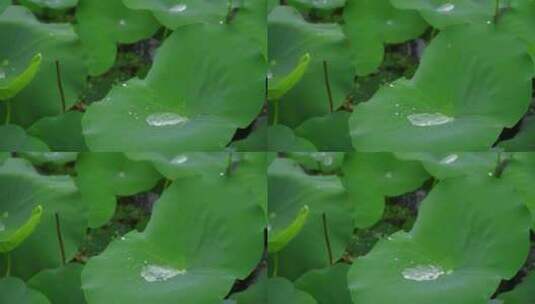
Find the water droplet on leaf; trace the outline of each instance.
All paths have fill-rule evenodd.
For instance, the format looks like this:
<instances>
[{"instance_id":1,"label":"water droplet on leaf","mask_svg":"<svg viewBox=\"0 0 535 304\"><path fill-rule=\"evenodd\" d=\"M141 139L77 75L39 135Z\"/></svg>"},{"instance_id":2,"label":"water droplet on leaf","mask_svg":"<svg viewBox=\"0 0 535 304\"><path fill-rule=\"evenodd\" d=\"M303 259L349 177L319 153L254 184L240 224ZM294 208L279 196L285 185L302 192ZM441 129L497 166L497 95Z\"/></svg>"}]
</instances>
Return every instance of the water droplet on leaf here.
<instances>
[{"instance_id":1,"label":"water droplet on leaf","mask_svg":"<svg viewBox=\"0 0 535 304\"><path fill-rule=\"evenodd\" d=\"M458 155L456 154L451 154L443 158L440 162L440 164L444 164L448 165L453 163L454 162L458 159Z\"/></svg>"},{"instance_id":2,"label":"water droplet on leaf","mask_svg":"<svg viewBox=\"0 0 535 304\"><path fill-rule=\"evenodd\" d=\"M184 155L179 155L175 157L171 160L172 165L173 164L176 165L180 165L188 161L188 157Z\"/></svg>"},{"instance_id":3,"label":"water droplet on leaf","mask_svg":"<svg viewBox=\"0 0 535 304\"><path fill-rule=\"evenodd\" d=\"M438 279L438 278L446 273L440 267L432 265L418 265L418 266L407 268L403 270L402 275L405 279L409 280L420 281L429 281Z\"/></svg>"},{"instance_id":4,"label":"water droplet on leaf","mask_svg":"<svg viewBox=\"0 0 535 304\"><path fill-rule=\"evenodd\" d=\"M419 113L417 114L412 114L407 117L411 124L415 126L423 127L440 125L452 122L455 119L440 113Z\"/></svg>"},{"instance_id":5,"label":"water droplet on leaf","mask_svg":"<svg viewBox=\"0 0 535 304\"><path fill-rule=\"evenodd\" d=\"M147 282L160 282L168 280L178 275L182 275L186 273L186 270L178 270L170 267L155 265L146 265L142 268L141 275Z\"/></svg>"},{"instance_id":6,"label":"water droplet on leaf","mask_svg":"<svg viewBox=\"0 0 535 304\"><path fill-rule=\"evenodd\" d=\"M451 3L446 3L440 6L436 9L437 12L443 14L447 14L451 12L455 9L455 5Z\"/></svg>"},{"instance_id":7,"label":"water droplet on leaf","mask_svg":"<svg viewBox=\"0 0 535 304\"><path fill-rule=\"evenodd\" d=\"M168 126L183 124L189 121L189 119L187 118L174 113L165 112L163 113L156 113L149 115L146 119L147 124L151 126L157 127Z\"/></svg>"},{"instance_id":8,"label":"water droplet on leaf","mask_svg":"<svg viewBox=\"0 0 535 304\"><path fill-rule=\"evenodd\" d=\"M178 4L173 6L168 10L172 13L179 13L183 12L187 9L187 5L185 4Z\"/></svg>"}]
</instances>

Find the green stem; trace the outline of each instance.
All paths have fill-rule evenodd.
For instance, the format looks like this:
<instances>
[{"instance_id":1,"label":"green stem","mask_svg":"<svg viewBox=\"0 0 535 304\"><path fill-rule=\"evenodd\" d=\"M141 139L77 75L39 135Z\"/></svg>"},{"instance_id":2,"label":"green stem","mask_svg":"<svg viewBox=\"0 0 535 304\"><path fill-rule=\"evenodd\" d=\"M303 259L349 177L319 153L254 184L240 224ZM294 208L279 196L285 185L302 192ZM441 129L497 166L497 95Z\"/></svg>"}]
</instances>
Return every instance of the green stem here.
<instances>
[{"instance_id":1,"label":"green stem","mask_svg":"<svg viewBox=\"0 0 535 304\"><path fill-rule=\"evenodd\" d=\"M500 13L500 0L496 0L495 10L494 19L494 23L497 24Z\"/></svg>"},{"instance_id":2,"label":"green stem","mask_svg":"<svg viewBox=\"0 0 535 304\"><path fill-rule=\"evenodd\" d=\"M332 113L334 110L334 105L331 88L329 79L328 66L327 61L324 60L323 62L324 80L328 97L329 107L329 111Z\"/></svg>"},{"instance_id":3,"label":"green stem","mask_svg":"<svg viewBox=\"0 0 535 304\"><path fill-rule=\"evenodd\" d=\"M272 277L277 277L278 273L279 263L279 254L278 252L274 254L273 259L273 270Z\"/></svg>"},{"instance_id":4,"label":"green stem","mask_svg":"<svg viewBox=\"0 0 535 304\"><path fill-rule=\"evenodd\" d=\"M228 24L230 24L233 18L233 4L232 0L227 0L227 15L225 19L225 23Z\"/></svg>"},{"instance_id":5,"label":"green stem","mask_svg":"<svg viewBox=\"0 0 535 304\"><path fill-rule=\"evenodd\" d=\"M279 120L279 100L273 100L274 113L273 116L273 125L277 125Z\"/></svg>"},{"instance_id":6,"label":"green stem","mask_svg":"<svg viewBox=\"0 0 535 304\"><path fill-rule=\"evenodd\" d=\"M329 235L328 231L328 227L327 222L326 213L323 213L322 216L323 228L326 246L327 248L328 256L330 265L332 265L334 264L333 255L331 247Z\"/></svg>"},{"instance_id":7,"label":"green stem","mask_svg":"<svg viewBox=\"0 0 535 304\"><path fill-rule=\"evenodd\" d=\"M65 265L66 263L66 258L64 244L62 236L60 223L59 214L55 212L56 230L57 236L59 244L61 257L62 265Z\"/></svg>"},{"instance_id":8,"label":"green stem","mask_svg":"<svg viewBox=\"0 0 535 304\"><path fill-rule=\"evenodd\" d=\"M66 104L64 91L62 81L61 73L61 69L59 60L57 60L55 61L56 69L56 77L58 90L60 94L61 104L62 113L65 113L66 111Z\"/></svg>"},{"instance_id":9,"label":"green stem","mask_svg":"<svg viewBox=\"0 0 535 304\"><path fill-rule=\"evenodd\" d=\"M5 277L9 277L11 273L11 268L12 264L11 255L9 251L6 255L6 270Z\"/></svg>"},{"instance_id":10,"label":"green stem","mask_svg":"<svg viewBox=\"0 0 535 304\"><path fill-rule=\"evenodd\" d=\"M11 114L12 110L11 106L11 102L9 100L7 101L6 102L6 112L5 123L6 125L10 124L11 120Z\"/></svg>"}]
</instances>

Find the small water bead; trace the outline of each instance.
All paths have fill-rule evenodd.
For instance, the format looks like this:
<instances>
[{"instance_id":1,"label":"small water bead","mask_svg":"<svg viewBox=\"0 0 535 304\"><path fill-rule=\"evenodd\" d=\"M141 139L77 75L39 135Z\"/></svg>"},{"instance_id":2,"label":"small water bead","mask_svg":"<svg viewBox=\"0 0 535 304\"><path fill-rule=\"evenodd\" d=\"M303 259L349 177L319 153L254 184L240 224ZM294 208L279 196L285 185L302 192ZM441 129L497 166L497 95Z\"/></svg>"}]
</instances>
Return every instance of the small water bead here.
<instances>
[{"instance_id":1,"label":"small water bead","mask_svg":"<svg viewBox=\"0 0 535 304\"><path fill-rule=\"evenodd\" d=\"M187 271L183 269L175 269L171 267L149 264L151 265L145 265L142 269L140 275L148 282L159 282L166 281L179 275L184 275Z\"/></svg>"},{"instance_id":2,"label":"small water bead","mask_svg":"<svg viewBox=\"0 0 535 304\"><path fill-rule=\"evenodd\" d=\"M268 71L267 75L267 79L269 79L269 80L273 78L273 73L270 71Z\"/></svg>"},{"instance_id":3,"label":"small water bead","mask_svg":"<svg viewBox=\"0 0 535 304\"><path fill-rule=\"evenodd\" d=\"M178 4L173 6L168 10L172 13L181 13L187 10L187 5L185 4Z\"/></svg>"},{"instance_id":4,"label":"small water bead","mask_svg":"<svg viewBox=\"0 0 535 304\"><path fill-rule=\"evenodd\" d=\"M389 27L390 26L394 25L394 24L393 20L387 20L386 23Z\"/></svg>"},{"instance_id":5,"label":"small water bead","mask_svg":"<svg viewBox=\"0 0 535 304\"><path fill-rule=\"evenodd\" d=\"M440 164L443 164L448 165L453 163L458 159L458 155L456 154L451 154L443 158L440 162Z\"/></svg>"},{"instance_id":6,"label":"small water bead","mask_svg":"<svg viewBox=\"0 0 535 304\"><path fill-rule=\"evenodd\" d=\"M390 171L386 173L385 176L385 177L389 179L393 177L392 171L391 173Z\"/></svg>"},{"instance_id":7,"label":"small water bead","mask_svg":"<svg viewBox=\"0 0 535 304\"><path fill-rule=\"evenodd\" d=\"M490 177L492 177L494 175L493 172L489 172L486 174Z\"/></svg>"},{"instance_id":8,"label":"small water bead","mask_svg":"<svg viewBox=\"0 0 535 304\"><path fill-rule=\"evenodd\" d=\"M127 24L126 21L127 20L121 19L119 21L119 25L121 26L125 26Z\"/></svg>"},{"instance_id":9,"label":"small water bead","mask_svg":"<svg viewBox=\"0 0 535 304\"><path fill-rule=\"evenodd\" d=\"M311 155L316 161L320 162L325 166L330 166L334 163L334 159L333 158L329 153L323 152L316 152L311 154Z\"/></svg>"},{"instance_id":10,"label":"small water bead","mask_svg":"<svg viewBox=\"0 0 535 304\"><path fill-rule=\"evenodd\" d=\"M171 160L171 164L178 165L184 164L184 163L188 161L188 157L185 155L178 155Z\"/></svg>"},{"instance_id":11,"label":"small water bead","mask_svg":"<svg viewBox=\"0 0 535 304\"><path fill-rule=\"evenodd\" d=\"M122 171L118 173L118 176L121 178L125 178L126 176L125 172L122 172Z\"/></svg>"},{"instance_id":12,"label":"small water bead","mask_svg":"<svg viewBox=\"0 0 535 304\"><path fill-rule=\"evenodd\" d=\"M437 12L443 14L448 14L452 12L455 8L455 5L451 3L446 3L440 6L436 9Z\"/></svg>"},{"instance_id":13,"label":"small water bead","mask_svg":"<svg viewBox=\"0 0 535 304\"><path fill-rule=\"evenodd\" d=\"M163 112L165 113L156 113L149 115L146 119L147 124L150 126L157 127L177 125L183 124L189 121L189 119L185 117L181 116L177 114L168 112Z\"/></svg>"},{"instance_id":14,"label":"small water bead","mask_svg":"<svg viewBox=\"0 0 535 304\"><path fill-rule=\"evenodd\" d=\"M435 280L446 273L441 267L433 265L418 265L418 266L407 268L403 270L402 275L405 279L409 280L420 281L430 281Z\"/></svg>"},{"instance_id":15,"label":"small water bead","mask_svg":"<svg viewBox=\"0 0 535 304\"><path fill-rule=\"evenodd\" d=\"M0 69L0 79L4 79L6 78L6 74L4 70L2 69Z\"/></svg>"},{"instance_id":16,"label":"small water bead","mask_svg":"<svg viewBox=\"0 0 535 304\"><path fill-rule=\"evenodd\" d=\"M313 0L313 4L316 5L326 5L328 2L328 0Z\"/></svg>"},{"instance_id":17,"label":"small water bead","mask_svg":"<svg viewBox=\"0 0 535 304\"><path fill-rule=\"evenodd\" d=\"M5 231L5 227L4 223L0 221L0 232L1 232Z\"/></svg>"},{"instance_id":18,"label":"small water bead","mask_svg":"<svg viewBox=\"0 0 535 304\"><path fill-rule=\"evenodd\" d=\"M412 114L407 116L407 120L408 119L412 125L422 127L433 126L440 125L452 122L455 119L440 113L419 113L417 114Z\"/></svg>"}]
</instances>

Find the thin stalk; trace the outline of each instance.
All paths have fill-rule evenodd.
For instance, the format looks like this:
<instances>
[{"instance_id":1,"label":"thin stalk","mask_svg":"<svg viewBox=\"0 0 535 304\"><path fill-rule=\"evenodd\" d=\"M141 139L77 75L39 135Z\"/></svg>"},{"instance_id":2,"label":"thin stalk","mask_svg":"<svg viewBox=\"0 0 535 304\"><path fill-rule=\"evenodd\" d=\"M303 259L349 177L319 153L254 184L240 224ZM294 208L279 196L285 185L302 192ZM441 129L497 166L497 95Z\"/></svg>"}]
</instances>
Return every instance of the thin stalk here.
<instances>
[{"instance_id":1,"label":"thin stalk","mask_svg":"<svg viewBox=\"0 0 535 304\"><path fill-rule=\"evenodd\" d=\"M62 235L61 230L59 215L58 213L55 213L56 228L56 232L58 239L60 250L62 265L65 265L66 263L66 257L65 252L63 239Z\"/></svg>"},{"instance_id":2,"label":"thin stalk","mask_svg":"<svg viewBox=\"0 0 535 304\"><path fill-rule=\"evenodd\" d=\"M331 88L330 85L327 60L326 62L324 59L323 63L324 79L324 80L327 92L329 104L329 109L331 113L334 111L334 106Z\"/></svg>"},{"instance_id":3,"label":"thin stalk","mask_svg":"<svg viewBox=\"0 0 535 304\"><path fill-rule=\"evenodd\" d=\"M327 222L326 213L323 213L322 216L323 228L326 246L327 248L328 256L330 265L333 265L334 263L332 251L330 241Z\"/></svg>"},{"instance_id":4,"label":"thin stalk","mask_svg":"<svg viewBox=\"0 0 535 304\"><path fill-rule=\"evenodd\" d=\"M56 77L58 90L60 94L61 101L61 105L62 113L65 113L66 111L66 104L64 91L62 81L61 73L61 69L59 60L57 60L55 61L56 69Z\"/></svg>"},{"instance_id":5,"label":"thin stalk","mask_svg":"<svg viewBox=\"0 0 535 304\"><path fill-rule=\"evenodd\" d=\"M11 120L11 113L12 109L11 107L11 103L8 99L8 101L6 101L6 112L5 123L6 125L10 124Z\"/></svg>"},{"instance_id":6,"label":"thin stalk","mask_svg":"<svg viewBox=\"0 0 535 304\"><path fill-rule=\"evenodd\" d=\"M278 252L274 254L273 259L273 270L272 277L277 277L278 273L279 263L279 254Z\"/></svg>"},{"instance_id":7,"label":"thin stalk","mask_svg":"<svg viewBox=\"0 0 535 304\"><path fill-rule=\"evenodd\" d=\"M225 19L225 23L227 24L230 24L234 16L233 9L233 4L232 0L228 0L227 3L227 14Z\"/></svg>"},{"instance_id":8,"label":"thin stalk","mask_svg":"<svg viewBox=\"0 0 535 304\"><path fill-rule=\"evenodd\" d=\"M273 100L274 113L273 118L273 125L277 125L279 120L279 100Z\"/></svg>"},{"instance_id":9,"label":"thin stalk","mask_svg":"<svg viewBox=\"0 0 535 304\"><path fill-rule=\"evenodd\" d=\"M11 269L12 265L11 255L9 251L6 255L6 270L5 277L9 277L11 273Z\"/></svg>"}]
</instances>

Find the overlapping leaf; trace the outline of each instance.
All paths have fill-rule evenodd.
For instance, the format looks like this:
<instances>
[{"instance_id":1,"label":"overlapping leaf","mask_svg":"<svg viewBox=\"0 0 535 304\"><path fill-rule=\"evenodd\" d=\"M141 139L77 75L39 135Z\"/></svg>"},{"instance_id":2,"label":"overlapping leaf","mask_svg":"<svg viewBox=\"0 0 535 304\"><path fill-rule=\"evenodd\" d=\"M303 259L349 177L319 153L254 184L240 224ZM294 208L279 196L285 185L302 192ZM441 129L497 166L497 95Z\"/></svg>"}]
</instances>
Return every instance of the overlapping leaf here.
<instances>
[{"instance_id":1,"label":"overlapping leaf","mask_svg":"<svg viewBox=\"0 0 535 304\"><path fill-rule=\"evenodd\" d=\"M359 105L350 119L350 130L355 149L366 151L475 151L487 150L494 142L503 128L514 126L526 111L530 101L531 87L532 65L523 44L512 36L501 32L491 25L474 25L447 28L429 46L414 78L410 81L402 79L380 90L369 102Z\"/></svg>"},{"instance_id":2,"label":"overlapping leaf","mask_svg":"<svg viewBox=\"0 0 535 304\"><path fill-rule=\"evenodd\" d=\"M486 303L502 279L512 277L522 265L528 253L529 241L529 215L521 200L509 186L498 179L486 176L485 177L455 178L442 181L433 189L420 208L417 222L410 233L400 232L376 245L368 255L357 260L352 266L348 276L353 303L388 302L431 303Z\"/></svg>"},{"instance_id":3,"label":"overlapping leaf","mask_svg":"<svg viewBox=\"0 0 535 304\"><path fill-rule=\"evenodd\" d=\"M187 177L175 181L165 192L157 203L148 226L143 233L134 232L127 234L123 240L118 240L111 244L103 254L92 259L86 266L82 274L82 283L88 303L102 303L113 297L115 303L144 303L148 302L169 303L183 302L188 303L210 303L221 302L232 286L235 278L245 278L262 257L264 221L265 216L259 205L258 198L246 187L242 187L240 179L233 175L222 177L218 175L212 177L204 176Z\"/></svg>"},{"instance_id":4,"label":"overlapping leaf","mask_svg":"<svg viewBox=\"0 0 535 304\"><path fill-rule=\"evenodd\" d=\"M82 122L87 144L92 151L140 151L179 152L200 150L207 151L222 149L230 140L236 128L247 126L260 111L264 98L263 89L265 81L264 59L259 49L254 47L242 48L242 46L250 46L248 39L229 28L217 25L192 25L177 29L165 42L159 50L154 64L146 79L142 81L135 79L119 87L115 87L105 100L90 106Z\"/></svg>"}]
</instances>

